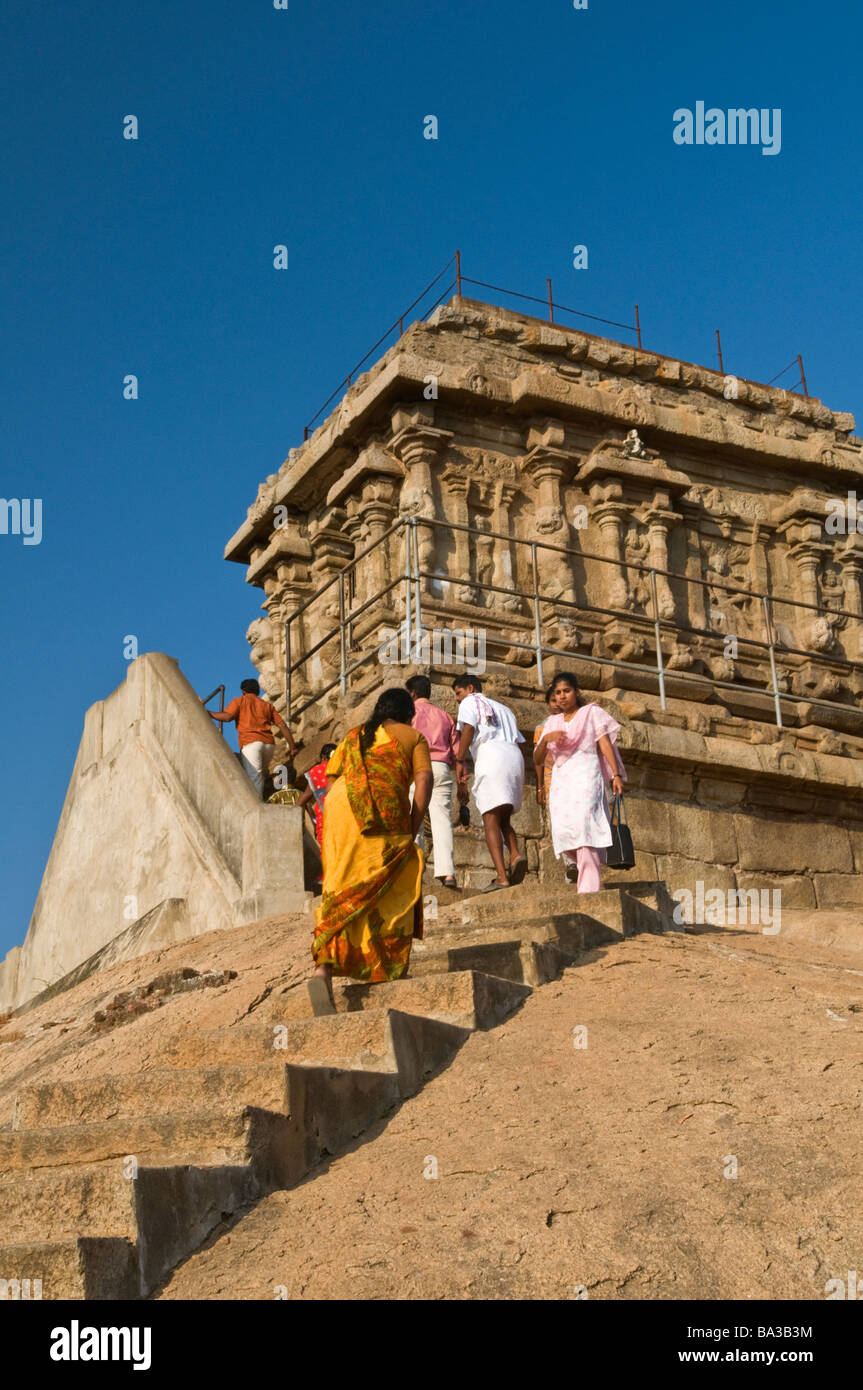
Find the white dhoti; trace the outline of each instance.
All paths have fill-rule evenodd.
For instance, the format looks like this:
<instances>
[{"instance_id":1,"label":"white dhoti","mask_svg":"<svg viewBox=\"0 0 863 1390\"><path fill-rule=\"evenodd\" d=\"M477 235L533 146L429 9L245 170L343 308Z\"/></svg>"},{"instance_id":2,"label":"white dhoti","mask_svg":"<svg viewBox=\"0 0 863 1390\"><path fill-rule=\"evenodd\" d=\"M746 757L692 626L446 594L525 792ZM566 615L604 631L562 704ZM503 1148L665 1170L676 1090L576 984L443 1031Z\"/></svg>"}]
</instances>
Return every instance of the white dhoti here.
<instances>
[{"instance_id":1,"label":"white dhoti","mask_svg":"<svg viewBox=\"0 0 863 1390\"><path fill-rule=\"evenodd\" d=\"M520 745L501 739L490 739L482 742L476 752L474 768L473 795L479 814L504 806L511 806L514 812L520 809L523 797L525 770L525 764Z\"/></svg>"}]
</instances>

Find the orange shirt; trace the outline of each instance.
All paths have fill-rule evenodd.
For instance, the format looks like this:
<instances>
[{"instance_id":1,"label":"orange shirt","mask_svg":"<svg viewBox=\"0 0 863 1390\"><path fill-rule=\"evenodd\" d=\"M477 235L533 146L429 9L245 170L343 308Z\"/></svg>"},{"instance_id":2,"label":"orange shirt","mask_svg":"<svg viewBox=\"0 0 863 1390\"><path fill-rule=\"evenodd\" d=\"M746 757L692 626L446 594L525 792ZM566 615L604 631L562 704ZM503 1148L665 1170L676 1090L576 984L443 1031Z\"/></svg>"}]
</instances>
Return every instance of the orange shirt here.
<instances>
[{"instance_id":1,"label":"orange shirt","mask_svg":"<svg viewBox=\"0 0 863 1390\"><path fill-rule=\"evenodd\" d=\"M272 704L251 693L246 693L241 697L235 698L226 707L224 713L230 716L237 723L238 740L240 748L255 742L274 743L274 739L270 726L276 721L277 711Z\"/></svg>"}]
</instances>

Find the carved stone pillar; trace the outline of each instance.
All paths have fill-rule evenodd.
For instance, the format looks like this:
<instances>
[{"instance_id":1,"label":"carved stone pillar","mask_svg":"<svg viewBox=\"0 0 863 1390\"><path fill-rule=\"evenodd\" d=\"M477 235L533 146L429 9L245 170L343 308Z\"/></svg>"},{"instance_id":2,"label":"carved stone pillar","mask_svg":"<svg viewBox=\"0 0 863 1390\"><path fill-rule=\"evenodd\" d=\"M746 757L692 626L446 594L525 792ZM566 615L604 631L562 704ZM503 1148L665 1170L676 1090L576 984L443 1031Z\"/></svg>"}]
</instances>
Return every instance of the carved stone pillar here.
<instances>
[{"instance_id":1,"label":"carved stone pillar","mask_svg":"<svg viewBox=\"0 0 863 1390\"><path fill-rule=\"evenodd\" d=\"M628 572L620 563L625 557L623 543L624 528L637 507L647 529L647 563L652 567L668 569L668 541L670 529L682 519L672 506L672 501L682 497L691 484L687 475L670 468L655 451L644 448L634 456L619 442L606 440L596 446L582 466L579 476L580 485L588 488L591 501L591 519L599 525L602 554L612 563L600 567L610 572L607 593L609 607L632 610L636 605L634 582L637 571ZM661 617L672 618L675 610L674 599L665 576L657 576L657 599ZM644 590L643 583L635 588Z\"/></svg>"},{"instance_id":2,"label":"carved stone pillar","mask_svg":"<svg viewBox=\"0 0 863 1390\"><path fill-rule=\"evenodd\" d=\"M328 493L328 502L342 506L346 512L345 530L352 546L352 557L381 539L396 518L395 499L403 478L403 469L375 436L360 449L355 460ZM361 561L352 572L353 609L375 594L380 593L390 579L390 543L382 543ZM366 635L377 621L390 623L396 596L381 600L383 610L371 610L359 619L356 630L352 627L351 634L355 641L358 633Z\"/></svg>"},{"instance_id":3,"label":"carved stone pillar","mask_svg":"<svg viewBox=\"0 0 863 1390\"><path fill-rule=\"evenodd\" d=\"M849 537L840 557L844 596L843 606L850 612L863 615L863 538L856 534ZM856 621L849 619L846 639L846 653L851 660L859 660L863 654L863 618Z\"/></svg>"},{"instance_id":4,"label":"carved stone pillar","mask_svg":"<svg viewBox=\"0 0 863 1390\"><path fill-rule=\"evenodd\" d=\"M564 442L565 432L561 422L546 419L532 421L527 437L528 449L524 462L524 473L533 480L536 490L536 502L534 514L535 538L560 547L569 547L571 541L570 530L562 502L562 488L572 477L578 466L578 456L560 447ZM572 569L565 555L537 548L537 562L544 592L572 603L576 601ZM563 610L561 619L572 625L575 619Z\"/></svg>"},{"instance_id":5,"label":"carved stone pillar","mask_svg":"<svg viewBox=\"0 0 863 1390\"><path fill-rule=\"evenodd\" d=\"M285 693L285 620L308 596L310 589L308 570L311 554L309 543L303 532L304 515L298 514L289 518L285 525L273 528L269 544L256 550L252 556L246 578L262 587L266 596L262 607L268 616L266 641L258 619L250 626L247 637L252 647L252 662L261 672L263 686L276 704L280 703ZM292 659L296 660L305 650L305 625L301 617L292 623ZM292 685L293 696L304 686L304 674L302 670L294 674Z\"/></svg>"},{"instance_id":6,"label":"carved stone pillar","mask_svg":"<svg viewBox=\"0 0 863 1390\"><path fill-rule=\"evenodd\" d=\"M367 529L359 510L359 500L354 494L346 498L344 532L351 544L351 558L355 558L363 549L368 541ZM346 613L348 617L363 600L363 590L365 586L364 562L360 561L351 571L345 586L345 595ZM353 648L355 640L352 624L349 633L349 647Z\"/></svg>"},{"instance_id":7,"label":"carved stone pillar","mask_svg":"<svg viewBox=\"0 0 863 1390\"><path fill-rule=\"evenodd\" d=\"M781 511L778 529L788 545L788 556L796 570L796 582L792 582L793 593L790 597L808 604L821 605L818 577L822 561L832 549L825 539L824 521L825 511L822 499L808 488L797 488ZM827 633L824 619L820 615L787 606L784 611L793 616L791 620L796 632L796 644L826 650L832 643L832 629Z\"/></svg>"},{"instance_id":8,"label":"carved stone pillar","mask_svg":"<svg viewBox=\"0 0 863 1390\"><path fill-rule=\"evenodd\" d=\"M649 562L652 568L659 570L669 570L668 549L668 536L672 528L681 519L677 513L660 507L651 507L644 514L644 520L647 526L649 546ZM656 590L660 617L669 619L674 616L675 602L668 580L664 574L656 573Z\"/></svg>"},{"instance_id":9,"label":"carved stone pillar","mask_svg":"<svg viewBox=\"0 0 863 1390\"><path fill-rule=\"evenodd\" d=\"M471 480L458 467L450 467L440 476L446 489L448 501L446 512L459 526L468 526L470 516L468 502ZM468 581L453 587L457 598L460 602L473 605L477 602L477 592L470 582L472 572L471 565L472 548L470 544L471 537L467 531L454 529L455 560L451 572Z\"/></svg>"},{"instance_id":10,"label":"carved stone pillar","mask_svg":"<svg viewBox=\"0 0 863 1390\"><path fill-rule=\"evenodd\" d=\"M797 596L804 603L818 605L819 601L818 574L824 547L804 542L790 548L789 554L794 561L798 572L799 586Z\"/></svg>"},{"instance_id":11,"label":"carved stone pillar","mask_svg":"<svg viewBox=\"0 0 863 1390\"><path fill-rule=\"evenodd\" d=\"M842 573L844 596L844 607L850 612L863 614L863 540L856 534L849 538L839 557L839 561Z\"/></svg>"},{"instance_id":12,"label":"carved stone pillar","mask_svg":"<svg viewBox=\"0 0 863 1390\"><path fill-rule=\"evenodd\" d=\"M511 613L523 612L524 602L513 591L518 583L512 542L498 540L496 544L493 582L499 587L511 591L506 594L497 593L490 595L495 605ZM518 494L518 487L505 483L500 483L497 488L493 518L493 530L508 537L512 536L512 505Z\"/></svg>"},{"instance_id":13,"label":"carved stone pillar","mask_svg":"<svg viewBox=\"0 0 863 1390\"><path fill-rule=\"evenodd\" d=\"M614 497L615 490L619 500L620 490L595 484L590 491L592 519L596 521L600 535L600 546L603 556L612 563L601 566L600 585L604 601L609 608L625 610L632 606L626 570L622 565L624 528L630 520L630 508Z\"/></svg>"},{"instance_id":14,"label":"carved stone pillar","mask_svg":"<svg viewBox=\"0 0 863 1390\"><path fill-rule=\"evenodd\" d=\"M342 508L330 507L310 525L310 541L313 558L311 567L312 591L318 590L337 574L352 558L353 546L345 533L346 511ZM310 646L320 641L326 633L338 628L340 611L339 598L339 583L337 580L307 611L309 615L308 633ZM312 686L328 683L339 667L339 639L337 634L311 658L307 668Z\"/></svg>"},{"instance_id":15,"label":"carved stone pillar","mask_svg":"<svg viewBox=\"0 0 863 1390\"><path fill-rule=\"evenodd\" d=\"M432 482L434 466L442 456L452 436L452 432L436 429L424 421L404 424L389 442L389 448L405 467L405 480L399 500L399 513L406 517L437 519ZM437 528L419 526L417 532L420 568L427 572L435 570L437 543ZM429 578L428 573L421 583L424 593L440 592L440 581Z\"/></svg>"},{"instance_id":16,"label":"carved stone pillar","mask_svg":"<svg viewBox=\"0 0 863 1390\"><path fill-rule=\"evenodd\" d=\"M396 519L396 489L392 478L374 476L365 480L358 506L365 533L365 544L371 546L379 543ZM379 545L368 557L368 572L371 584L371 592L378 593L391 581L390 551L383 545Z\"/></svg>"},{"instance_id":17,"label":"carved stone pillar","mask_svg":"<svg viewBox=\"0 0 863 1390\"><path fill-rule=\"evenodd\" d=\"M271 609L271 624L278 624L278 642L274 634L274 646L279 652L280 669L283 673L281 683L285 684L285 627L287 620L305 601L311 593L307 558L303 557L287 557L277 565L275 571L281 598L278 615ZM291 658L294 663L304 654L309 645L307 615L303 614L291 620ZM291 675L292 704L309 692L308 667L304 665Z\"/></svg>"}]
</instances>

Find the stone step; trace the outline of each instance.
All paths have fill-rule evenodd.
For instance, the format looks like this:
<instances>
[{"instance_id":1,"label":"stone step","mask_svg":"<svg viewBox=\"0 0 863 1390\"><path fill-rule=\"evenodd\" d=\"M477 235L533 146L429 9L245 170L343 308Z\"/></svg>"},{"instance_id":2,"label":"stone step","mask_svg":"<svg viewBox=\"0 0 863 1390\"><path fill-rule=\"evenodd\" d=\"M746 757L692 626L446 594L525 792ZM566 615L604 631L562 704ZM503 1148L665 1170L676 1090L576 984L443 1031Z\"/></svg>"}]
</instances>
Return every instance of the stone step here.
<instances>
[{"instance_id":1,"label":"stone step","mask_svg":"<svg viewBox=\"0 0 863 1390\"><path fill-rule=\"evenodd\" d=\"M488 974L481 970L465 969L448 974L423 974L416 967L424 952L413 949L409 976L399 981L379 984L346 983L337 996L337 1004L349 1012L388 1007L407 1013L417 1013L473 1031L491 1029L513 1013L531 992L530 987L520 982Z\"/></svg>"},{"instance_id":2,"label":"stone step","mask_svg":"<svg viewBox=\"0 0 863 1390\"><path fill-rule=\"evenodd\" d=\"M342 1013L329 1017L278 1020L274 1010L273 1021L240 1025L228 1028L185 1030L170 1035L160 1049L159 1063L168 1068L226 1067L276 1060L297 1065L398 1072L403 1095L412 1094L418 1078L428 1074L454 1054L470 1030L418 1014L410 1014L391 1009L371 1009L366 1012Z\"/></svg>"},{"instance_id":3,"label":"stone step","mask_svg":"<svg viewBox=\"0 0 863 1390\"><path fill-rule=\"evenodd\" d=\"M585 914L569 913L546 917L539 917L532 921L474 923L469 922L443 923L432 930L427 931L423 942L414 943L413 951L421 954L423 950L461 949L470 946L493 945L501 942L518 940L525 944L532 942L552 942L575 957L580 952L601 943L618 939L618 933Z\"/></svg>"},{"instance_id":4,"label":"stone step","mask_svg":"<svg viewBox=\"0 0 863 1390\"><path fill-rule=\"evenodd\" d=\"M271 1053L269 1062L223 1066L155 1070L62 1082L26 1085L16 1095L12 1126L13 1131L71 1126L197 1111L201 1112L239 1110L248 1105L289 1115L291 1104L286 1063Z\"/></svg>"},{"instance_id":5,"label":"stone step","mask_svg":"<svg viewBox=\"0 0 863 1390\"><path fill-rule=\"evenodd\" d=\"M10 1250L41 1243L46 1259L39 1277L52 1278L55 1287L78 1288L77 1296L111 1296L81 1293L87 1282L76 1266L73 1236L129 1241L137 1252L139 1291L143 1297L226 1217L273 1189L293 1186L325 1155L335 1153L398 1105L404 1093L421 1085L422 1075L466 1036L466 1030L407 1016L397 1042L392 1042L403 1071L364 1071L273 1063L233 1069L238 1073L261 1072L281 1075L292 1113L278 1114L250 1106L233 1110L185 1110L176 1114L143 1116L132 1111L142 1101L141 1084L148 1089L150 1105L178 1095L189 1078L199 1088L201 1069L175 1070L138 1076L96 1079L89 1095L83 1083L33 1089L27 1103L29 1119L67 1119L66 1105L91 1114L106 1104L130 1111L105 1120L12 1131L0 1136L0 1238Z\"/></svg>"},{"instance_id":6,"label":"stone step","mask_svg":"<svg viewBox=\"0 0 863 1390\"><path fill-rule=\"evenodd\" d=\"M71 1245L77 1239L104 1243L110 1254L110 1242L117 1242L133 1253L135 1292L75 1295L90 1297L143 1297L223 1221L260 1198L268 1189L258 1178L253 1166L140 1166L135 1177L126 1177L123 1163L115 1160L101 1164L21 1173L0 1183L0 1236L4 1251L25 1246L42 1247L46 1262L39 1277L67 1279ZM43 1292L43 1297L63 1297L63 1293Z\"/></svg>"},{"instance_id":7,"label":"stone step","mask_svg":"<svg viewBox=\"0 0 863 1390\"><path fill-rule=\"evenodd\" d=\"M424 951L415 951L412 957L411 968L416 977L426 977L469 970L480 971L508 981L532 987L556 978L565 967L574 961L576 954L553 941L523 941L519 936L506 938L502 933L500 940L478 942L460 947L442 948L431 946Z\"/></svg>"},{"instance_id":8,"label":"stone step","mask_svg":"<svg viewBox=\"0 0 863 1390\"><path fill-rule=\"evenodd\" d=\"M80 1236L94 1237L125 1236L133 1240L137 1233L135 1180L124 1177L122 1160L113 1160L102 1164L44 1169L16 1173L0 1181L0 1243L6 1244L38 1238L65 1239Z\"/></svg>"},{"instance_id":9,"label":"stone step","mask_svg":"<svg viewBox=\"0 0 863 1390\"><path fill-rule=\"evenodd\" d=\"M260 1140L262 1127L260 1117L269 1113L250 1109L184 1111L176 1114L135 1116L131 1115L73 1125L13 1130L0 1134L0 1177L11 1176L15 1171L44 1169L80 1163L88 1164L131 1156L154 1165L188 1162L211 1164L246 1164L253 1155Z\"/></svg>"},{"instance_id":10,"label":"stone step","mask_svg":"<svg viewBox=\"0 0 863 1390\"><path fill-rule=\"evenodd\" d=\"M97 1164L60 1167L19 1173L0 1181L0 1244L69 1241L79 1237L126 1240L137 1249L144 1281L150 1284L195 1246L223 1219L261 1197L265 1189L252 1166L140 1166L135 1174L125 1162L116 1159Z\"/></svg>"},{"instance_id":11,"label":"stone step","mask_svg":"<svg viewBox=\"0 0 863 1390\"><path fill-rule=\"evenodd\" d=\"M191 1072L174 1071L113 1079L113 1091L101 1091L125 1110L124 1114L99 1121L13 1130L0 1134L0 1177L22 1170L90 1163L132 1156L152 1167L188 1164L200 1167L254 1164L264 1184L291 1186L326 1152L333 1153L398 1104L403 1094L399 1074L389 1071L366 1071L276 1063L264 1065L285 1076L282 1113L238 1103L224 1110L179 1108L175 1113L143 1115L134 1113L138 1080L148 1089L163 1083L167 1093L179 1098L178 1079L187 1079ZM416 1083L418 1061L404 1086ZM32 1115L38 1118L38 1099L31 1099ZM54 1104L50 1094L45 1104Z\"/></svg>"},{"instance_id":12,"label":"stone step","mask_svg":"<svg viewBox=\"0 0 863 1390\"><path fill-rule=\"evenodd\" d=\"M21 1280L40 1281L39 1297L43 1300L132 1300L140 1296L136 1249L124 1238L72 1238L55 1242L37 1241L0 1246L0 1269L11 1271L8 1278Z\"/></svg>"},{"instance_id":13,"label":"stone step","mask_svg":"<svg viewBox=\"0 0 863 1390\"><path fill-rule=\"evenodd\" d=\"M584 935L585 949L616 937L621 938L643 931L663 931L662 915L648 901L632 896L623 889L606 889L593 894L578 895L573 885L565 885L561 888L538 888L525 884L473 900L459 910L451 908L439 924L444 927L455 927L457 923L474 928L499 925L520 928L534 925L539 929L553 921L558 935L564 923L580 928Z\"/></svg>"}]
</instances>

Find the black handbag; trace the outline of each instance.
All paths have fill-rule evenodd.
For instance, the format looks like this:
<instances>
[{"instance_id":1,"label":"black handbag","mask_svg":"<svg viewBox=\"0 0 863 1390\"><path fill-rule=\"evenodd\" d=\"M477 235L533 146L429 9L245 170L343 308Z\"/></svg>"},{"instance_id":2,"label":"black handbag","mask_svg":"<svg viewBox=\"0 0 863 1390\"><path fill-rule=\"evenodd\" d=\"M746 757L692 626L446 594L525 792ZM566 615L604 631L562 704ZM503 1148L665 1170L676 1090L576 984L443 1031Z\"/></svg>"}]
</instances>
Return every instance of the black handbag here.
<instances>
[{"instance_id":1,"label":"black handbag","mask_svg":"<svg viewBox=\"0 0 863 1390\"><path fill-rule=\"evenodd\" d=\"M626 815L622 795L618 794L613 797L610 816L612 843L606 850L606 863L609 868L629 869L635 866L635 854L631 834L626 821Z\"/></svg>"}]
</instances>

